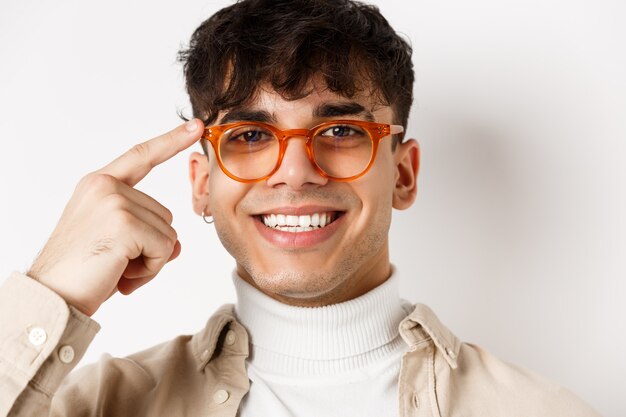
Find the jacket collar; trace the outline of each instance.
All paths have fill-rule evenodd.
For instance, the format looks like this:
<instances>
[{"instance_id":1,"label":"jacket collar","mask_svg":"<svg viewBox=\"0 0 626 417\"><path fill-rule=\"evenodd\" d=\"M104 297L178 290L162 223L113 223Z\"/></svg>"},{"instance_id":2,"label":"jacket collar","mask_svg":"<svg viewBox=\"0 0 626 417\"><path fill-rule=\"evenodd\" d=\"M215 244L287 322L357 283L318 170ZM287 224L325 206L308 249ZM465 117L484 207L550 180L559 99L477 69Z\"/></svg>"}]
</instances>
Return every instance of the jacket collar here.
<instances>
[{"instance_id":1,"label":"jacket collar","mask_svg":"<svg viewBox=\"0 0 626 417\"><path fill-rule=\"evenodd\" d=\"M404 340L412 349L421 343L432 340L451 368L457 369L457 360L461 345L460 340L447 328L442 324L432 310L427 306L423 304L416 304L413 311L400 323L399 327L400 335Z\"/></svg>"},{"instance_id":2,"label":"jacket collar","mask_svg":"<svg viewBox=\"0 0 626 417\"><path fill-rule=\"evenodd\" d=\"M249 353L248 340L248 335L244 328L236 321L233 304L226 304L219 308L209 319L204 329L193 336L191 341L194 358L196 362L197 371L202 371L207 365L211 361L218 355L242 355L247 357ZM225 343L226 336L229 331L233 331L233 339L237 342L229 343Z\"/></svg>"},{"instance_id":3,"label":"jacket collar","mask_svg":"<svg viewBox=\"0 0 626 417\"><path fill-rule=\"evenodd\" d=\"M222 353L226 355L249 355L248 334L242 325L237 322L234 312L234 304L226 304L219 308L209 319L204 329L192 337L192 348L198 371L202 371L210 361L217 357L216 352ZM412 350L420 344L432 340L451 368L457 369L457 360L461 345L461 341L447 328L442 324L432 310L424 304L416 304L412 312L399 323L399 333ZM230 330L234 331L237 342L230 346L224 344L226 333Z\"/></svg>"}]
</instances>

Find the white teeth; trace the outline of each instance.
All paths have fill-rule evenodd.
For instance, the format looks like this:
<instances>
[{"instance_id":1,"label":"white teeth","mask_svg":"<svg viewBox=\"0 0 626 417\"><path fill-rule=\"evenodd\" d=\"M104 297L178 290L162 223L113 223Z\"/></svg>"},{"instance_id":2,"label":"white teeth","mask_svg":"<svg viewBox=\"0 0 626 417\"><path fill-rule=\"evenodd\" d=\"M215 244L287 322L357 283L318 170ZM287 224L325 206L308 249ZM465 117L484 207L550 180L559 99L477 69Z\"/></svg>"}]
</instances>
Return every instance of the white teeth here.
<instances>
[{"instance_id":1,"label":"white teeth","mask_svg":"<svg viewBox=\"0 0 626 417\"><path fill-rule=\"evenodd\" d=\"M309 227L311 224L311 216L307 215L303 215L305 216L299 216L299 226L301 226L303 228Z\"/></svg>"},{"instance_id":2,"label":"white teeth","mask_svg":"<svg viewBox=\"0 0 626 417\"><path fill-rule=\"evenodd\" d=\"M298 216L294 215L272 214L267 214L262 216L263 221L266 226L280 230L294 233L310 231L324 227L331 223L334 219L333 213L313 213L315 214Z\"/></svg>"}]
</instances>

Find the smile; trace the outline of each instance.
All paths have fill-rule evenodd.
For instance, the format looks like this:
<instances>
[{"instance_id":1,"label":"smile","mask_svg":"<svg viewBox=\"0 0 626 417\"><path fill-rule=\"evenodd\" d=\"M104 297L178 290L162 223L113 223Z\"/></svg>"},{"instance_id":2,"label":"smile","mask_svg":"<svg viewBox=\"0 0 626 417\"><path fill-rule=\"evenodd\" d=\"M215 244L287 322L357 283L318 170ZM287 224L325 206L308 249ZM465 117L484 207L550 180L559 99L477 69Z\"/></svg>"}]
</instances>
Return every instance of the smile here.
<instances>
[{"instance_id":1,"label":"smile","mask_svg":"<svg viewBox=\"0 0 626 417\"><path fill-rule=\"evenodd\" d=\"M265 226L285 232L296 233L314 231L326 227L338 218L341 213L334 211L330 212L323 212L304 215L290 215L275 213L268 213L260 216Z\"/></svg>"},{"instance_id":2,"label":"smile","mask_svg":"<svg viewBox=\"0 0 626 417\"><path fill-rule=\"evenodd\" d=\"M342 235L343 226L348 216L348 211L339 210L335 207L324 205L309 205L297 207L288 206L276 207L252 215L254 225L261 237L274 247L291 250L311 250L317 248L324 242L334 237L339 239Z\"/></svg>"}]
</instances>

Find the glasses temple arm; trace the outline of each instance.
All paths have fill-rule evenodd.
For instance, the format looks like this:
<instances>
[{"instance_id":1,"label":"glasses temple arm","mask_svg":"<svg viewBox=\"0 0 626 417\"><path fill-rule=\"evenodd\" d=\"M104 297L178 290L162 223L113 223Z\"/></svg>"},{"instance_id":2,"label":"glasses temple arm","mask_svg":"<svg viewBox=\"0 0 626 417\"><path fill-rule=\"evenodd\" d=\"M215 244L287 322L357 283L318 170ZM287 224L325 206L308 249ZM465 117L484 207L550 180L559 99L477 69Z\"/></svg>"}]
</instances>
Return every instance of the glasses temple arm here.
<instances>
[{"instance_id":1,"label":"glasses temple arm","mask_svg":"<svg viewBox=\"0 0 626 417\"><path fill-rule=\"evenodd\" d=\"M400 125L390 125L390 130L389 134L399 134L404 132L404 127Z\"/></svg>"}]
</instances>

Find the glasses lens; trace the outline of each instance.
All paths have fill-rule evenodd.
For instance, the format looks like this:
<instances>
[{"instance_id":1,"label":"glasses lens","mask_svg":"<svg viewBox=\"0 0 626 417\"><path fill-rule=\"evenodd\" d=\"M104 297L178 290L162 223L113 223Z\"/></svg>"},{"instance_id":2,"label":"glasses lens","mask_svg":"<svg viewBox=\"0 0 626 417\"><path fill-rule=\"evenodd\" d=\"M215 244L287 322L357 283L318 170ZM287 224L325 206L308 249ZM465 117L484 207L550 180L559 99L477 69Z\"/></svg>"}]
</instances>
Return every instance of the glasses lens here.
<instances>
[{"instance_id":1,"label":"glasses lens","mask_svg":"<svg viewBox=\"0 0 626 417\"><path fill-rule=\"evenodd\" d=\"M337 124L324 127L317 132L314 138L313 145L313 151L315 160L317 164L327 175L337 178L346 178L358 175L364 171L369 164L372 154L373 145L369 133L360 126L349 124Z\"/></svg>"},{"instance_id":2,"label":"glasses lens","mask_svg":"<svg viewBox=\"0 0 626 417\"><path fill-rule=\"evenodd\" d=\"M220 153L220 157L225 168L232 174L243 179L253 180L261 178L269 174L275 166L278 159L279 151L279 142L273 132L264 127L252 123L239 126L226 130L221 137L219 149Z\"/></svg>"}]
</instances>

